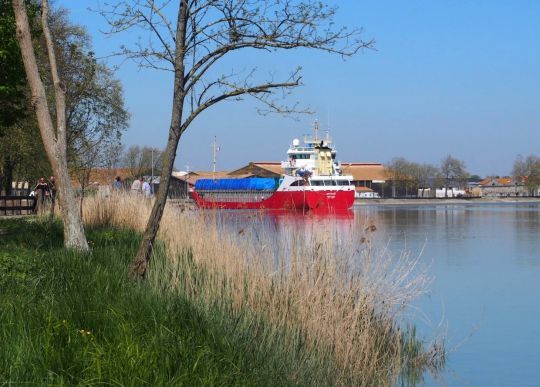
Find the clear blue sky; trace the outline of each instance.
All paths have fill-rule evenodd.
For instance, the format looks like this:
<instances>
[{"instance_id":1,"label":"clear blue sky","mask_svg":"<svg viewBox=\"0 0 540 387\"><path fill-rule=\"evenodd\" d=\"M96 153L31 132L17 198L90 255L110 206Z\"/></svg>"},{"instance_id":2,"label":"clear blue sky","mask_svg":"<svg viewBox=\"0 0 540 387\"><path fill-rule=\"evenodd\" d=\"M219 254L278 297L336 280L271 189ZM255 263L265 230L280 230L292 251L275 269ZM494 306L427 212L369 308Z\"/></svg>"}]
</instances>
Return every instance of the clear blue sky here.
<instances>
[{"instance_id":1,"label":"clear blue sky","mask_svg":"<svg viewBox=\"0 0 540 387\"><path fill-rule=\"evenodd\" d=\"M337 21L343 25L365 27L365 38L374 37L378 51L366 51L347 61L324 53L300 51L274 55L270 61L251 52L238 58L238 67L255 66L283 71L302 65L305 86L294 91L294 98L318 113L314 116L303 116L297 121L285 117L257 115L254 102L226 103L209 110L197 119L181 139L176 165L178 169L207 170L211 168L211 143L215 134L221 147L217 169L235 169L251 161L279 161L285 159L285 151L293 138L309 132L314 118L318 118L324 130L329 125L341 161L369 161L386 162L399 155L413 161L438 164L443 156L450 154L464 161L471 173L504 175L510 173L516 155L540 154L540 1L413 1L349 0L335 2L340 8ZM131 125L124 137L125 144L148 145L163 148L166 142L171 109L172 79L166 74L137 68L128 62L117 73L124 86L126 103L132 115ZM100 16L86 9L97 5L97 0L57 0L56 4L70 9L72 21L86 26L93 39L97 56L106 56L119 46L122 40L106 38L99 31L106 28ZM135 37L124 36L126 43Z\"/></svg>"}]
</instances>

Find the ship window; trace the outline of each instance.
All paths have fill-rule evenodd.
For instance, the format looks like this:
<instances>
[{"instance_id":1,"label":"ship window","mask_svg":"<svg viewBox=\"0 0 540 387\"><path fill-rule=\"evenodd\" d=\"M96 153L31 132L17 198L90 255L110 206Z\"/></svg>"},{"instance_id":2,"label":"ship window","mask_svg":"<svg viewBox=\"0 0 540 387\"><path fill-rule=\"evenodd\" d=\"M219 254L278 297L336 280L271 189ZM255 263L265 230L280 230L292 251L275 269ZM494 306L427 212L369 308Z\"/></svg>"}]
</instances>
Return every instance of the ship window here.
<instances>
[{"instance_id":1,"label":"ship window","mask_svg":"<svg viewBox=\"0 0 540 387\"><path fill-rule=\"evenodd\" d=\"M312 180L311 183L311 185L316 186L320 186L324 185L323 182L324 181L318 180Z\"/></svg>"},{"instance_id":2,"label":"ship window","mask_svg":"<svg viewBox=\"0 0 540 387\"><path fill-rule=\"evenodd\" d=\"M303 186L304 184L303 180L299 180L294 182L289 186Z\"/></svg>"}]
</instances>

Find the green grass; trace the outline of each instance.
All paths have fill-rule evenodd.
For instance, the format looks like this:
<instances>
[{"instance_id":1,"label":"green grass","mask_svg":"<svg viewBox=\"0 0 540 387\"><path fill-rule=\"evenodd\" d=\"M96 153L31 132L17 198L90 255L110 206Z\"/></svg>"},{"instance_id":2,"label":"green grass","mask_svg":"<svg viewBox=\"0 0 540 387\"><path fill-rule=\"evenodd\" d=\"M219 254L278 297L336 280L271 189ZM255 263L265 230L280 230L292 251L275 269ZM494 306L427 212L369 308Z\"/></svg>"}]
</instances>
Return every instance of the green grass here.
<instances>
[{"instance_id":1,"label":"green grass","mask_svg":"<svg viewBox=\"0 0 540 387\"><path fill-rule=\"evenodd\" d=\"M86 230L93 253L82 254L63 250L61 225L57 223L50 225L41 220L0 220L0 282L0 384L93 385L101 384L122 385L266 385L305 384L328 381L325 371L317 371L317 364L304 362L306 355L300 341L295 353L280 351L279 336L266 334L264 323L248 316L234 318L217 308L193 305L178 293L160 292L148 283L134 284L127 279L127 268L141 237L132 231L113 229Z\"/></svg>"}]
</instances>

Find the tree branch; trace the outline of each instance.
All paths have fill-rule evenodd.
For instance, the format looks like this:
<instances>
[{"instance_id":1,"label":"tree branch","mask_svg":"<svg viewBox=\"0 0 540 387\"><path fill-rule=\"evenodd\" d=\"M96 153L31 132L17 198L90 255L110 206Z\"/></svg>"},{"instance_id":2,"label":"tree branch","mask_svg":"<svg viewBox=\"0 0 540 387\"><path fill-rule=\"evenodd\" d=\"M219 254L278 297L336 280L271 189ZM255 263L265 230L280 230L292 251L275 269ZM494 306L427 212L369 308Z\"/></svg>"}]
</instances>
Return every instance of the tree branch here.
<instances>
[{"instance_id":1,"label":"tree branch","mask_svg":"<svg viewBox=\"0 0 540 387\"><path fill-rule=\"evenodd\" d=\"M180 133L183 133L196 117L205 110L219 102L228 99L248 94L250 95L254 95L262 93L269 93L271 89L284 88L291 88L299 85L300 77L298 79L292 82L265 84L244 88L235 89L207 100L203 104L199 105L197 109L190 114L180 127Z\"/></svg>"}]
</instances>

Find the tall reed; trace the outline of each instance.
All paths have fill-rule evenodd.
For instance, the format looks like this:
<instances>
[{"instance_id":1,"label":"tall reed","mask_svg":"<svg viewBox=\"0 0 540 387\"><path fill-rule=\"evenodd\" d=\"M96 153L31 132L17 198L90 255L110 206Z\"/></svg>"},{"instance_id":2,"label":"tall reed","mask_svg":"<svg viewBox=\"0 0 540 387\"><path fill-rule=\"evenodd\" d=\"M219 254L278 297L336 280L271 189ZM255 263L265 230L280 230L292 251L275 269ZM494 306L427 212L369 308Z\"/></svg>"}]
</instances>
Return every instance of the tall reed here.
<instances>
[{"instance_id":1,"label":"tall reed","mask_svg":"<svg viewBox=\"0 0 540 387\"><path fill-rule=\"evenodd\" d=\"M278 340L285 331L287 339L279 344L290 351L304 350L306 364L317 364L323 374L330 374L333 381L342 384L393 384L402 373L418 375L426 368L437 368L444 360L444 347L439 343L428 345L417 338L412 330L402 328L401 313L413 299L425 291L428 280L426 273L418 270L418 258L405 253L394 255L384 246L375 246L370 236L376 226L350 223L351 230L342 234L337 224L327 219L315 219L308 214L303 228L285 220L279 233L265 231L266 216L256 212L232 218L230 213L190 210L167 205L160 228L159 238L167 246L166 259L151 270L150 279L160 291L180 292L202 307L219 307L245 319L255 330L261 318L275 329L264 337L268 340ZM108 198L90 198L85 201L84 218L86 223L93 226L108 225L143 230L151 209L150 201L137 196L115 195Z\"/></svg>"}]
</instances>

